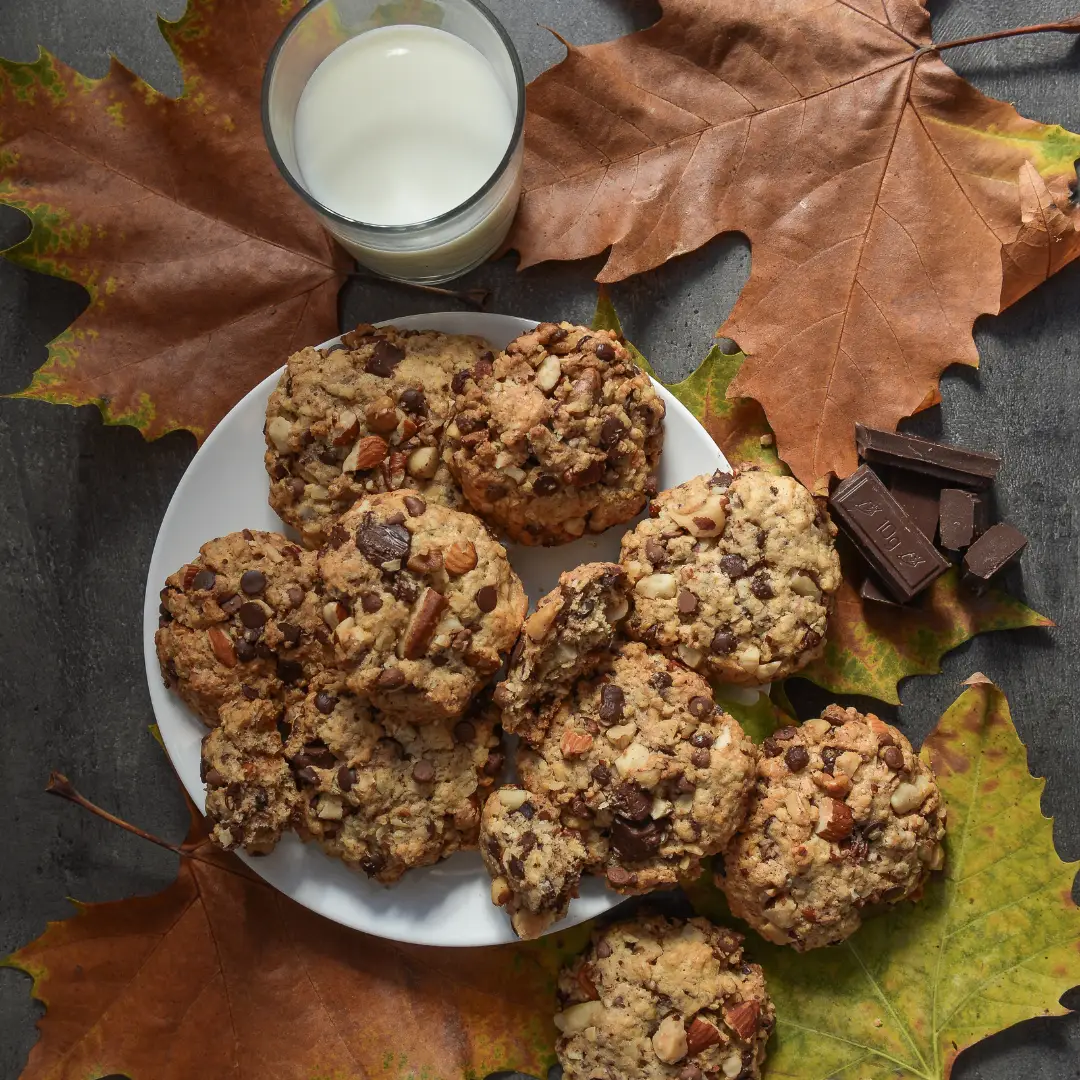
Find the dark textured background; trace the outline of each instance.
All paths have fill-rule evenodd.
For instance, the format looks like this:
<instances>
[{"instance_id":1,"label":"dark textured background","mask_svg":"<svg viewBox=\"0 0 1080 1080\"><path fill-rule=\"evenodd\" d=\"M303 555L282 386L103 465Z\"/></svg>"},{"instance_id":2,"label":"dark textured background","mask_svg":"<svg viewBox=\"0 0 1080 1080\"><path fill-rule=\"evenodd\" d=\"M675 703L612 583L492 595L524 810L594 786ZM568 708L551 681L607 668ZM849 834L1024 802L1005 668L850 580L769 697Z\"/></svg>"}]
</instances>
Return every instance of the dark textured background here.
<instances>
[{"instance_id":1,"label":"dark textured background","mask_svg":"<svg viewBox=\"0 0 1080 1080\"><path fill-rule=\"evenodd\" d=\"M168 762L146 730L152 719L142 665L140 622L143 581L154 538L168 499L195 449L192 437L177 432L149 446L130 428L104 428L96 411L3 400L0 411L0 957L41 933L47 920L69 916L67 897L97 901L156 891L173 879L176 858L41 794L49 769L62 769L96 802L164 837L181 838L186 813ZM996 489L999 509L1033 538L1012 585L1060 628L985 636L949 656L942 676L912 680L903 687L900 722L915 741L923 738L970 672L982 669L1007 691L1035 774L1048 777L1043 810L1056 818L1055 838L1063 858L1080 859L1080 745L1074 706L1080 686L1080 470L1080 264L1075 264L999 318L982 320L977 329L982 371L959 370L944 378L944 406L922 419L922 430L1003 454L1008 462ZM613 290L626 330L667 382L682 377L698 364L749 272L749 249L741 237L724 237L691 255ZM180 91L177 67L155 28L153 0L0 0L0 56L31 61L39 43L90 76L104 75L111 52L168 94ZM1014 102L1026 116L1080 130L1080 42L1040 35L950 52L947 59L984 91ZM75 317L85 302L80 288L0 263L0 393L20 389L46 357L45 344ZM659 14L651 0L488 0L516 40L530 79L561 56L561 48L538 24L550 25L578 44L601 40L650 24ZM1028 1021L963 1055L958 1078L1080 1078L1080 1018ZM469 281L494 289L493 310L541 318L589 319L597 261L515 273L510 259L480 268ZM940 0L932 5L937 40L1071 15L1077 0ZM0 1079L15 1079L35 1038L28 979L0 971ZM356 285L343 298L346 321L377 320L439 308L426 298L391 285ZM28 227L19 213L0 207L0 248L22 239ZM164 16L178 17L184 0L161 0Z\"/></svg>"}]
</instances>

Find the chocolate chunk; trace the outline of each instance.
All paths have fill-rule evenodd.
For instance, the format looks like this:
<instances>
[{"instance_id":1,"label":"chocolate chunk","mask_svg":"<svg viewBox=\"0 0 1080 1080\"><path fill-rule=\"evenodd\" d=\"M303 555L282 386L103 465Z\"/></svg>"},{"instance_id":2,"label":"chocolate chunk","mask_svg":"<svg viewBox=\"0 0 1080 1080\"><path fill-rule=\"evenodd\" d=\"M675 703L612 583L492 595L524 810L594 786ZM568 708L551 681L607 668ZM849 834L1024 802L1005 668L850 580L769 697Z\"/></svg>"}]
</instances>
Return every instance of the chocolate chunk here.
<instances>
[{"instance_id":1,"label":"chocolate chunk","mask_svg":"<svg viewBox=\"0 0 1080 1080\"><path fill-rule=\"evenodd\" d=\"M502 770L505 759L504 754L495 750L489 751L487 760L483 767L483 773L488 776L497 776Z\"/></svg>"},{"instance_id":2,"label":"chocolate chunk","mask_svg":"<svg viewBox=\"0 0 1080 1080\"><path fill-rule=\"evenodd\" d=\"M404 503L410 516L414 517L418 517L424 514L426 510L426 504L424 500L416 496L409 495L404 498Z\"/></svg>"},{"instance_id":3,"label":"chocolate chunk","mask_svg":"<svg viewBox=\"0 0 1080 1080\"><path fill-rule=\"evenodd\" d=\"M211 571L207 569L200 569L194 576L191 583L192 588L196 590L208 591L213 588L216 578L215 574Z\"/></svg>"},{"instance_id":4,"label":"chocolate chunk","mask_svg":"<svg viewBox=\"0 0 1080 1080\"><path fill-rule=\"evenodd\" d=\"M475 602L480 611L484 613L489 613L496 608L498 601L498 593L496 587L492 585L485 585L478 590L475 596Z\"/></svg>"},{"instance_id":5,"label":"chocolate chunk","mask_svg":"<svg viewBox=\"0 0 1080 1080\"><path fill-rule=\"evenodd\" d=\"M598 713L600 720L609 725L617 722L623 715L625 700L625 695L621 688L608 682L601 689Z\"/></svg>"},{"instance_id":6,"label":"chocolate chunk","mask_svg":"<svg viewBox=\"0 0 1080 1080\"><path fill-rule=\"evenodd\" d=\"M348 541L348 534L345 528L341 524L336 524L330 530L327 541L329 546L336 551Z\"/></svg>"},{"instance_id":7,"label":"chocolate chunk","mask_svg":"<svg viewBox=\"0 0 1080 1080\"><path fill-rule=\"evenodd\" d=\"M616 359L617 353L613 344L607 341L601 341L596 344L595 349L595 355L602 360L610 363Z\"/></svg>"},{"instance_id":8,"label":"chocolate chunk","mask_svg":"<svg viewBox=\"0 0 1080 1080\"><path fill-rule=\"evenodd\" d=\"M755 575L751 582L750 591L758 600L765 601L773 598L774 594L768 575L762 572Z\"/></svg>"},{"instance_id":9,"label":"chocolate chunk","mask_svg":"<svg viewBox=\"0 0 1080 1080\"><path fill-rule=\"evenodd\" d=\"M260 603L250 601L242 604L238 611L239 619L244 626L250 629L257 629L263 627L267 620L267 613Z\"/></svg>"},{"instance_id":10,"label":"chocolate chunk","mask_svg":"<svg viewBox=\"0 0 1080 1080\"><path fill-rule=\"evenodd\" d=\"M792 772L799 772L805 768L809 763L809 754L805 747L798 745L794 745L787 750L785 754L785 762L788 768Z\"/></svg>"},{"instance_id":11,"label":"chocolate chunk","mask_svg":"<svg viewBox=\"0 0 1080 1080\"><path fill-rule=\"evenodd\" d=\"M727 576L733 580L740 578L746 574L748 570L748 566L745 559L741 556L737 554L727 554L722 557L720 561L720 568Z\"/></svg>"},{"instance_id":12,"label":"chocolate chunk","mask_svg":"<svg viewBox=\"0 0 1080 1080\"><path fill-rule=\"evenodd\" d=\"M244 602L242 598L238 593L233 595L220 601L219 605L224 613L231 616L236 613Z\"/></svg>"},{"instance_id":13,"label":"chocolate chunk","mask_svg":"<svg viewBox=\"0 0 1080 1080\"><path fill-rule=\"evenodd\" d=\"M970 547L986 530L986 504L981 496L960 489L946 488L940 494L940 536L942 548L958 552Z\"/></svg>"},{"instance_id":14,"label":"chocolate chunk","mask_svg":"<svg viewBox=\"0 0 1080 1080\"><path fill-rule=\"evenodd\" d=\"M352 788L356 778L355 771L347 766L343 765L338 769L337 778L339 789L343 792L349 792Z\"/></svg>"},{"instance_id":15,"label":"chocolate chunk","mask_svg":"<svg viewBox=\"0 0 1080 1080\"><path fill-rule=\"evenodd\" d=\"M698 607L698 600L694 593L687 589L681 589L678 595L677 602L677 608L680 614L685 615L691 615L695 613Z\"/></svg>"},{"instance_id":16,"label":"chocolate chunk","mask_svg":"<svg viewBox=\"0 0 1080 1080\"><path fill-rule=\"evenodd\" d=\"M236 655L239 661L243 663L247 663L253 661L257 656L255 644L245 639L241 639L236 641L234 646Z\"/></svg>"},{"instance_id":17,"label":"chocolate chunk","mask_svg":"<svg viewBox=\"0 0 1080 1080\"><path fill-rule=\"evenodd\" d=\"M648 821L641 823L635 823L617 817L611 828L611 845L625 860L638 861L647 859L658 851L664 841L667 831L667 824L662 821Z\"/></svg>"},{"instance_id":18,"label":"chocolate chunk","mask_svg":"<svg viewBox=\"0 0 1080 1080\"><path fill-rule=\"evenodd\" d=\"M589 465L580 470L566 473L564 478L567 483L574 487L585 487L600 482L605 472L606 464L604 460L593 460Z\"/></svg>"},{"instance_id":19,"label":"chocolate chunk","mask_svg":"<svg viewBox=\"0 0 1080 1080\"><path fill-rule=\"evenodd\" d=\"M537 846L538 840L537 836L533 831L529 830L522 835L520 843L520 848L524 856L530 852Z\"/></svg>"},{"instance_id":20,"label":"chocolate chunk","mask_svg":"<svg viewBox=\"0 0 1080 1080\"><path fill-rule=\"evenodd\" d=\"M651 687L659 691L662 691L671 686L673 681L671 675L666 672L657 672L651 676L649 682Z\"/></svg>"},{"instance_id":21,"label":"chocolate chunk","mask_svg":"<svg viewBox=\"0 0 1080 1080\"><path fill-rule=\"evenodd\" d=\"M729 654L734 651L736 644L736 639L734 634L727 630L719 629L714 635L710 644L710 651L718 655Z\"/></svg>"},{"instance_id":22,"label":"chocolate chunk","mask_svg":"<svg viewBox=\"0 0 1080 1080\"><path fill-rule=\"evenodd\" d=\"M455 373L451 381L451 389L455 395L463 393L468 381L471 376L471 371L466 368Z\"/></svg>"},{"instance_id":23,"label":"chocolate chunk","mask_svg":"<svg viewBox=\"0 0 1080 1080\"><path fill-rule=\"evenodd\" d=\"M901 605L885 592L875 578L868 574L864 579L860 589L860 595L864 600L893 607L900 607Z\"/></svg>"},{"instance_id":24,"label":"chocolate chunk","mask_svg":"<svg viewBox=\"0 0 1080 1080\"><path fill-rule=\"evenodd\" d=\"M357 531L356 542L357 547L369 562L376 566L381 566L385 563L404 560L409 550L411 539L408 529L402 524L381 523L374 513L365 514L362 524Z\"/></svg>"},{"instance_id":25,"label":"chocolate chunk","mask_svg":"<svg viewBox=\"0 0 1080 1080\"><path fill-rule=\"evenodd\" d=\"M625 431L625 426L619 418L609 415L602 423L600 431L600 445L606 449L610 449L620 441Z\"/></svg>"},{"instance_id":26,"label":"chocolate chunk","mask_svg":"<svg viewBox=\"0 0 1080 1080\"><path fill-rule=\"evenodd\" d=\"M303 678L304 673L302 665L296 661L278 658L276 665L276 670L277 676L284 685L292 685L300 682Z\"/></svg>"},{"instance_id":27,"label":"chocolate chunk","mask_svg":"<svg viewBox=\"0 0 1080 1080\"><path fill-rule=\"evenodd\" d=\"M552 494L559 489L560 483L557 477L551 474L542 474L536 478L533 484L533 490L535 494L543 496Z\"/></svg>"},{"instance_id":28,"label":"chocolate chunk","mask_svg":"<svg viewBox=\"0 0 1080 1080\"><path fill-rule=\"evenodd\" d=\"M1011 525L1001 521L988 529L967 551L963 560L963 583L978 594L985 591L994 576L1018 558L1028 543L1027 538Z\"/></svg>"},{"instance_id":29,"label":"chocolate chunk","mask_svg":"<svg viewBox=\"0 0 1080 1080\"><path fill-rule=\"evenodd\" d=\"M823 767L823 771L832 776L834 770L835 761L841 751L834 747L826 747L821 750L821 755Z\"/></svg>"},{"instance_id":30,"label":"chocolate chunk","mask_svg":"<svg viewBox=\"0 0 1080 1080\"><path fill-rule=\"evenodd\" d=\"M413 388L407 388L400 395L398 401L399 407L404 411L413 415L422 415L426 410L426 399L424 393L420 390Z\"/></svg>"},{"instance_id":31,"label":"chocolate chunk","mask_svg":"<svg viewBox=\"0 0 1080 1080\"><path fill-rule=\"evenodd\" d=\"M709 715L713 711L714 703L710 698L703 696L695 696L689 702L688 709L692 716L699 719Z\"/></svg>"},{"instance_id":32,"label":"chocolate chunk","mask_svg":"<svg viewBox=\"0 0 1080 1080\"><path fill-rule=\"evenodd\" d=\"M869 467L864 465L838 487L830 499L833 511L859 551L881 579L888 593L901 602L909 601L949 568L949 563L921 532Z\"/></svg>"},{"instance_id":33,"label":"chocolate chunk","mask_svg":"<svg viewBox=\"0 0 1080 1080\"><path fill-rule=\"evenodd\" d=\"M245 683L241 685L241 692L244 698L249 701L257 700L259 696L257 689Z\"/></svg>"},{"instance_id":34,"label":"chocolate chunk","mask_svg":"<svg viewBox=\"0 0 1080 1080\"><path fill-rule=\"evenodd\" d=\"M661 566L667 561L668 553L664 545L654 538L650 538L646 541L645 548L645 555L653 566Z\"/></svg>"},{"instance_id":35,"label":"chocolate chunk","mask_svg":"<svg viewBox=\"0 0 1080 1080\"><path fill-rule=\"evenodd\" d=\"M425 759L420 759L413 765L412 774L413 779L419 783L427 783L433 780L435 775L435 769L433 764L429 761Z\"/></svg>"},{"instance_id":36,"label":"chocolate chunk","mask_svg":"<svg viewBox=\"0 0 1080 1080\"><path fill-rule=\"evenodd\" d=\"M337 697L325 691L320 691L315 696L314 703L317 710L324 715L328 715L332 714L338 701Z\"/></svg>"},{"instance_id":37,"label":"chocolate chunk","mask_svg":"<svg viewBox=\"0 0 1080 1080\"><path fill-rule=\"evenodd\" d=\"M398 365L405 357L404 350L384 339L379 339L376 343L372 352L365 364L365 372L382 377L390 377Z\"/></svg>"},{"instance_id":38,"label":"chocolate chunk","mask_svg":"<svg viewBox=\"0 0 1080 1080\"><path fill-rule=\"evenodd\" d=\"M590 774L593 780L601 787L605 787L611 782L611 774L609 768L602 762L594 766L591 770Z\"/></svg>"},{"instance_id":39,"label":"chocolate chunk","mask_svg":"<svg viewBox=\"0 0 1080 1080\"><path fill-rule=\"evenodd\" d=\"M266 579L264 574L258 570L249 570L242 575L240 584L242 590L246 595L253 596L257 595L264 591L266 584Z\"/></svg>"},{"instance_id":40,"label":"chocolate chunk","mask_svg":"<svg viewBox=\"0 0 1080 1080\"><path fill-rule=\"evenodd\" d=\"M474 724L467 720L461 720L456 723L453 729L453 734L456 741L460 743L467 743L472 741L476 735L476 729Z\"/></svg>"},{"instance_id":41,"label":"chocolate chunk","mask_svg":"<svg viewBox=\"0 0 1080 1080\"><path fill-rule=\"evenodd\" d=\"M648 818L652 804L652 798L635 784L628 781L621 784L610 796L610 804L615 813L631 821L642 821Z\"/></svg>"},{"instance_id":42,"label":"chocolate chunk","mask_svg":"<svg viewBox=\"0 0 1080 1080\"><path fill-rule=\"evenodd\" d=\"M937 478L945 482L978 490L985 490L990 486L1002 465L1002 459L998 455L951 446L915 436L873 429L856 424L856 442L859 455L865 461L897 467Z\"/></svg>"},{"instance_id":43,"label":"chocolate chunk","mask_svg":"<svg viewBox=\"0 0 1080 1080\"><path fill-rule=\"evenodd\" d=\"M888 486L892 495L908 514L915 525L929 541L934 542L937 530L939 511L940 483L930 478L897 469L892 471Z\"/></svg>"}]
</instances>

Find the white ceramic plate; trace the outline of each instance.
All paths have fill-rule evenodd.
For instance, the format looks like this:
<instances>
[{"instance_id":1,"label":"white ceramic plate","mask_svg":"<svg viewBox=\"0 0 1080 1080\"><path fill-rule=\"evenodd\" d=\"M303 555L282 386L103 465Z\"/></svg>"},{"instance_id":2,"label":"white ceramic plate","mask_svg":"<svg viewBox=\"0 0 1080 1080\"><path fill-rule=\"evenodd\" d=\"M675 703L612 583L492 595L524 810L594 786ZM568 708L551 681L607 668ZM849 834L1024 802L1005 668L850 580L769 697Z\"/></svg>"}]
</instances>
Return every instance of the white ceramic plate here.
<instances>
[{"instance_id":1,"label":"white ceramic plate","mask_svg":"<svg viewBox=\"0 0 1080 1080\"><path fill-rule=\"evenodd\" d=\"M150 564L144 606L144 654L152 705L167 750L189 795L203 807L206 793L200 778L200 744L206 728L162 683L154 647L160 591L167 576L195 556L204 541L245 528L279 531L284 527L267 503L267 478L263 466L265 405L280 373L275 372L246 395L212 432L183 475L163 519ZM372 882L290 834L270 856L244 860L267 881L299 903L339 923L380 937L406 942L444 946L492 945L515 940L505 913L491 904L489 879L477 851L459 853L433 867L413 870L390 889ZM667 405L665 445L659 475L662 490L728 464L706 432L679 401L656 383ZM511 562L523 581L532 605L555 585L561 571L591 560L618 560L622 530L617 529L558 548L509 547ZM484 336L499 349L537 322L494 314L451 312L396 319L396 326ZM560 928L589 919L615 905L621 898L588 876Z\"/></svg>"}]
</instances>

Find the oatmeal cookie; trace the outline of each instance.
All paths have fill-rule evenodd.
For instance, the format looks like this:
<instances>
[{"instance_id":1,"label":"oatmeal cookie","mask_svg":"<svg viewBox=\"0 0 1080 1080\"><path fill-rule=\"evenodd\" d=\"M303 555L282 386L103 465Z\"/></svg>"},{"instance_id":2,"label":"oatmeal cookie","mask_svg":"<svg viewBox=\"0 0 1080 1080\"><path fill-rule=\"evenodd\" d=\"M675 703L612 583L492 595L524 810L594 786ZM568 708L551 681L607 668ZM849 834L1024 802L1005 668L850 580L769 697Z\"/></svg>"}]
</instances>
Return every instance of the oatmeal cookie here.
<instances>
[{"instance_id":1,"label":"oatmeal cookie","mask_svg":"<svg viewBox=\"0 0 1080 1080\"><path fill-rule=\"evenodd\" d=\"M755 1080L762 1074L767 1042L775 1023L775 1010L768 995L761 967L744 960L741 935L697 917L686 921L647 915L594 931L589 948L559 973L558 985L560 1011L554 1018L560 1033L555 1047L565 1080L702 1080L706 1077Z\"/></svg>"},{"instance_id":2,"label":"oatmeal cookie","mask_svg":"<svg viewBox=\"0 0 1080 1080\"><path fill-rule=\"evenodd\" d=\"M376 707L405 721L420 722L450 719L460 715L474 694L494 675L519 635L527 605L524 590L503 549L476 516L442 507L407 489L365 497L343 516L318 558L327 596L326 618L333 631L340 660L347 670L350 689L367 696Z\"/></svg>"},{"instance_id":3,"label":"oatmeal cookie","mask_svg":"<svg viewBox=\"0 0 1080 1080\"><path fill-rule=\"evenodd\" d=\"M864 907L917 896L930 871L942 867L945 808L931 770L919 760L905 736L873 715L829 705L820 718L777 731L764 744L748 818L724 855L725 873L717 878L735 915L745 920L767 939L802 951L843 941L859 927Z\"/></svg>"},{"instance_id":4,"label":"oatmeal cookie","mask_svg":"<svg viewBox=\"0 0 1080 1080\"><path fill-rule=\"evenodd\" d=\"M580 876L587 859L586 849L578 833L561 825L559 809L549 800L516 787L503 787L489 796L481 818L480 845L481 854L492 880L492 900L496 905L505 906L516 934L523 939L539 937L552 925L567 914L570 900L577 896Z\"/></svg>"},{"instance_id":5,"label":"oatmeal cookie","mask_svg":"<svg viewBox=\"0 0 1080 1080\"><path fill-rule=\"evenodd\" d=\"M711 678L727 682L758 685L789 676L822 652L829 611L842 579L834 541L836 530L823 506L794 478L745 468L732 476L724 472L698 477L660 495L652 504L651 516L623 539L621 558L632 586L632 611L625 628L627 635L650 644Z\"/></svg>"},{"instance_id":6,"label":"oatmeal cookie","mask_svg":"<svg viewBox=\"0 0 1080 1080\"><path fill-rule=\"evenodd\" d=\"M333 658L332 637L322 618L322 606L315 556L278 534L246 530L204 543L198 558L169 577L161 594L161 618L155 641L163 678L209 725L216 724L219 707L228 700L278 697L299 690Z\"/></svg>"},{"instance_id":7,"label":"oatmeal cookie","mask_svg":"<svg viewBox=\"0 0 1080 1080\"><path fill-rule=\"evenodd\" d=\"M522 785L530 791L546 795L561 808L565 825L583 830L591 863L618 892L639 893L673 885L681 878L697 876L702 858L722 850L743 820L754 779L757 751L736 721L715 705L707 682L696 674L637 643L628 643L615 653L594 677L581 680L554 714L543 741L536 748L522 747L517 758Z\"/></svg>"},{"instance_id":8,"label":"oatmeal cookie","mask_svg":"<svg viewBox=\"0 0 1080 1080\"><path fill-rule=\"evenodd\" d=\"M298 530L307 546L319 547L342 512L363 495L407 486L422 491L427 499L455 507L461 504L460 494L442 459L442 438L452 402L450 383L456 371L470 369L482 358L491 359L490 347L482 338L364 325L344 335L342 344L323 350L308 347L291 356L267 406L265 463L270 479L270 504L284 521Z\"/></svg>"},{"instance_id":9,"label":"oatmeal cookie","mask_svg":"<svg viewBox=\"0 0 1080 1080\"><path fill-rule=\"evenodd\" d=\"M272 850L284 832L294 827L301 801L297 783L286 759L301 749L301 744L291 737L284 704L276 701L238 699L226 702L220 709L220 723L203 737L201 775L207 789L205 810L212 827L211 839L224 850L240 847L252 854L265 854Z\"/></svg>"},{"instance_id":10,"label":"oatmeal cookie","mask_svg":"<svg viewBox=\"0 0 1080 1080\"><path fill-rule=\"evenodd\" d=\"M615 333L565 324L545 323L511 343L495 360L494 368L455 377L456 415L447 430L447 459L472 508L516 541L530 545L565 543L634 518L655 488L655 474L662 445L664 407L647 374L637 367Z\"/></svg>"},{"instance_id":11,"label":"oatmeal cookie","mask_svg":"<svg viewBox=\"0 0 1080 1080\"><path fill-rule=\"evenodd\" d=\"M561 574L557 588L540 600L534 613L525 621L524 630L512 654L506 678L495 690L495 702L502 710L503 729L535 742L542 738L551 712L578 678L593 667L611 647L618 627L630 608L626 595L626 572L614 563L588 563Z\"/></svg>"},{"instance_id":12,"label":"oatmeal cookie","mask_svg":"<svg viewBox=\"0 0 1080 1080\"><path fill-rule=\"evenodd\" d=\"M419 725L380 714L342 685L328 681L290 710L289 720L302 746L289 761L301 791L299 832L317 843L329 854L385 884L396 881L410 868L432 864L460 849L476 848L483 802L502 764L496 713L480 704L458 721Z\"/></svg>"}]
</instances>

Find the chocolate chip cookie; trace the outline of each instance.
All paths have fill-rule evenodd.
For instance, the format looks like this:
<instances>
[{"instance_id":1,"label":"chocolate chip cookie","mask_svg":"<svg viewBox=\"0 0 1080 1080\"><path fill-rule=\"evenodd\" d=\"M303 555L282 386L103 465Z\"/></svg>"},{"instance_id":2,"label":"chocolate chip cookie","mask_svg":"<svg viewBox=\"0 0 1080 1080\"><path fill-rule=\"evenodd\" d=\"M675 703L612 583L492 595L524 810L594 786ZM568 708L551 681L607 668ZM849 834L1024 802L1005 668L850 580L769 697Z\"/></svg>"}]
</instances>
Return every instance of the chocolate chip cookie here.
<instances>
[{"instance_id":1,"label":"chocolate chip cookie","mask_svg":"<svg viewBox=\"0 0 1080 1080\"><path fill-rule=\"evenodd\" d=\"M593 871L605 874L609 885L620 892L639 893L673 885L681 878L697 876L702 858L722 850L743 820L754 779L757 750L736 721L715 705L706 680L638 643L627 643L610 657L595 676L580 680L554 713L541 744L519 749L518 766L523 787L547 796L561 808L563 824L583 831Z\"/></svg>"},{"instance_id":2,"label":"chocolate chip cookie","mask_svg":"<svg viewBox=\"0 0 1080 1080\"><path fill-rule=\"evenodd\" d=\"M777 731L764 744L748 818L724 855L725 872L717 878L734 912L767 939L802 951L843 941L859 927L864 908L917 896L929 873L942 867L945 806L930 769L920 761L905 736L873 715L829 705L820 718Z\"/></svg>"},{"instance_id":3,"label":"chocolate chip cookie","mask_svg":"<svg viewBox=\"0 0 1080 1080\"><path fill-rule=\"evenodd\" d=\"M731 1080L757 1080L762 1074L767 1042L775 1023L775 1010L768 995L762 968L744 960L741 936L698 917L685 921L649 915L594 931L589 948L559 973L556 1053L566 1080L702 1080L706 1077Z\"/></svg>"},{"instance_id":4,"label":"chocolate chip cookie","mask_svg":"<svg viewBox=\"0 0 1080 1080\"><path fill-rule=\"evenodd\" d=\"M518 636L528 604L524 590L503 549L476 516L442 507L414 491L402 490L365 497L341 518L318 557L326 592L325 616L352 691L363 694L379 709L402 720L419 723L458 717L476 692L496 673Z\"/></svg>"},{"instance_id":5,"label":"chocolate chip cookie","mask_svg":"<svg viewBox=\"0 0 1080 1080\"><path fill-rule=\"evenodd\" d=\"M785 678L821 653L833 597L841 583L841 570L834 544L836 530L823 506L796 479L745 468L733 475L722 473L698 477L660 495L651 505L651 515L623 539L621 558L632 586L632 609L625 632L719 681L756 685Z\"/></svg>"},{"instance_id":6,"label":"chocolate chip cookie","mask_svg":"<svg viewBox=\"0 0 1080 1080\"><path fill-rule=\"evenodd\" d=\"M293 738L283 702L262 700L250 701L242 699L225 702L220 709L220 723L205 735L202 747L202 778L207 787L206 814L212 826L211 839L224 850L240 847L252 854L267 854L277 843L283 833L295 827L302 797L287 758L303 749L298 737Z\"/></svg>"},{"instance_id":7,"label":"chocolate chip cookie","mask_svg":"<svg viewBox=\"0 0 1080 1080\"><path fill-rule=\"evenodd\" d=\"M319 547L342 512L363 495L406 487L421 490L427 499L458 507L462 498L442 458L443 433L452 402L450 383L456 371L470 369L482 358L491 359L490 345L476 337L363 325L344 335L342 343L323 350L308 347L291 356L267 406L265 463L271 481L270 504L283 520L298 530L307 546Z\"/></svg>"},{"instance_id":8,"label":"chocolate chip cookie","mask_svg":"<svg viewBox=\"0 0 1080 1080\"><path fill-rule=\"evenodd\" d=\"M175 690L210 725L216 724L219 706L232 699L278 698L301 689L333 658L332 637L322 617L323 608L315 556L278 534L246 530L204 543L198 558L169 577L161 594L160 624L155 640L165 685Z\"/></svg>"},{"instance_id":9,"label":"chocolate chip cookie","mask_svg":"<svg viewBox=\"0 0 1080 1080\"><path fill-rule=\"evenodd\" d=\"M481 854L492 880L492 900L496 905L505 906L516 934L523 939L539 937L554 923L566 915L571 898L576 897L581 873L587 859L586 850L578 833L561 825L559 808L548 799L516 787L503 787L489 796L483 811L480 834Z\"/></svg>"},{"instance_id":10,"label":"chocolate chip cookie","mask_svg":"<svg viewBox=\"0 0 1080 1080\"><path fill-rule=\"evenodd\" d=\"M496 713L480 704L458 721L420 724L380 714L340 684L326 683L290 711L289 719L303 746L290 762L301 792L299 831L304 838L317 842L325 852L385 884L394 883L410 868L432 864L458 850L477 846L482 803L502 764Z\"/></svg>"},{"instance_id":11,"label":"chocolate chip cookie","mask_svg":"<svg viewBox=\"0 0 1080 1080\"><path fill-rule=\"evenodd\" d=\"M626 595L626 572L616 563L588 563L561 574L557 588L540 600L535 611L528 618L510 661L507 676L495 690L495 702L502 710L503 729L534 743L543 737L550 714L580 676L593 667L610 648L621 623L630 608Z\"/></svg>"},{"instance_id":12,"label":"chocolate chip cookie","mask_svg":"<svg viewBox=\"0 0 1080 1080\"><path fill-rule=\"evenodd\" d=\"M447 459L471 507L522 545L561 544L633 519L655 488L655 475L662 444L665 407L646 373L636 366L616 334L565 324L545 323L511 343L489 371L487 364L455 376L456 414L447 431Z\"/></svg>"}]
</instances>

